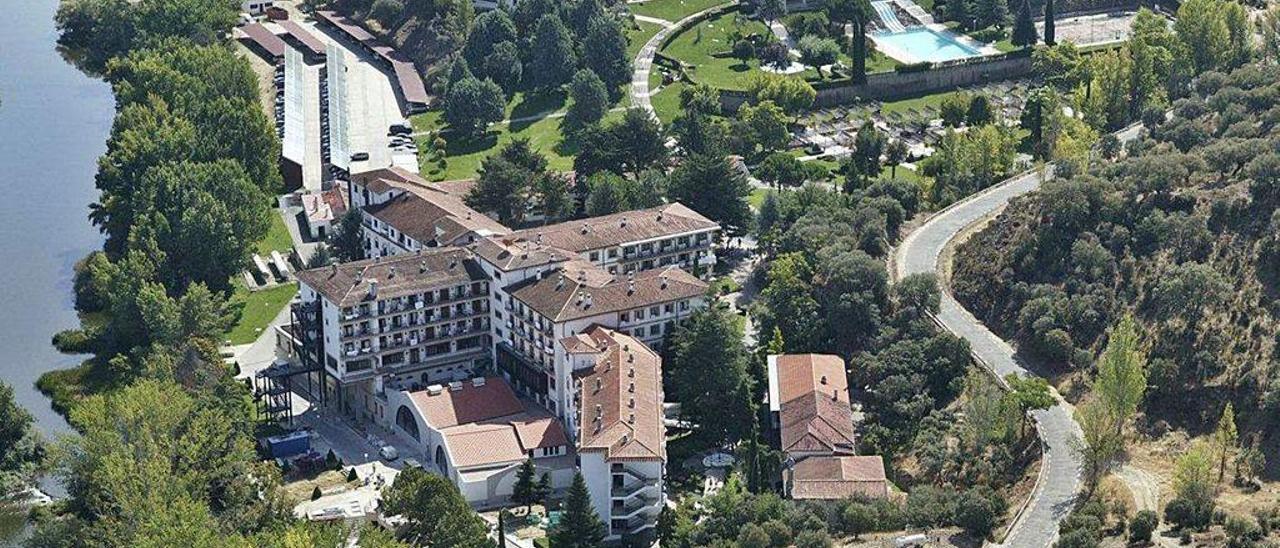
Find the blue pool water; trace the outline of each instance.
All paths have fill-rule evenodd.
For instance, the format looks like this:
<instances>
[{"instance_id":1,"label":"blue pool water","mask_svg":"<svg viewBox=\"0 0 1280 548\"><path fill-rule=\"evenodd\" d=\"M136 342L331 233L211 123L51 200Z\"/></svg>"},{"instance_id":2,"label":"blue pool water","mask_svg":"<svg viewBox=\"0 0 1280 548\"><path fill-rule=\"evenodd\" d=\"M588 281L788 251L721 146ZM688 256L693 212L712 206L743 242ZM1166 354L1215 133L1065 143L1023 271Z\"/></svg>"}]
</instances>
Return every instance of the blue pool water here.
<instances>
[{"instance_id":1,"label":"blue pool water","mask_svg":"<svg viewBox=\"0 0 1280 548\"><path fill-rule=\"evenodd\" d=\"M945 31L937 31L924 27L917 27L898 32L878 33L875 37L877 41L882 42L894 49L901 50L915 58L916 62L924 61L938 62L978 56L982 53L975 48L957 41L955 36ZM885 53L892 56L891 48L886 48Z\"/></svg>"}]
</instances>

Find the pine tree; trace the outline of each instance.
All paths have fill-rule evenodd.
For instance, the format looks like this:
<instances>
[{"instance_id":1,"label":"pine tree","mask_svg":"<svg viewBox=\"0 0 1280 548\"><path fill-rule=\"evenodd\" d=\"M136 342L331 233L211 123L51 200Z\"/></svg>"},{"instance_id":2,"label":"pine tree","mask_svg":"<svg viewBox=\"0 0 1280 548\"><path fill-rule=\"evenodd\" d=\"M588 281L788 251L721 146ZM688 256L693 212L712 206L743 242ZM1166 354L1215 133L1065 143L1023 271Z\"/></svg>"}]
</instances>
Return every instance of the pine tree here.
<instances>
[{"instance_id":1,"label":"pine tree","mask_svg":"<svg viewBox=\"0 0 1280 548\"><path fill-rule=\"evenodd\" d=\"M535 491L537 502L541 502L545 504L546 499L551 494L551 489L549 473L544 472L540 477L539 481L535 489Z\"/></svg>"},{"instance_id":2,"label":"pine tree","mask_svg":"<svg viewBox=\"0 0 1280 548\"><path fill-rule=\"evenodd\" d=\"M1044 43L1051 46L1056 44L1055 29L1055 15L1054 0L1046 0L1044 15Z\"/></svg>"},{"instance_id":3,"label":"pine tree","mask_svg":"<svg viewBox=\"0 0 1280 548\"><path fill-rule=\"evenodd\" d=\"M1035 44L1038 38L1033 19L1029 0L1023 0L1017 16L1011 38L1011 42L1015 45L1025 48L1029 48Z\"/></svg>"},{"instance_id":4,"label":"pine tree","mask_svg":"<svg viewBox=\"0 0 1280 548\"><path fill-rule=\"evenodd\" d=\"M1214 434L1214 438L1217 445L1219 460L1218 484L1222 483L1225 473L1225 466L1230 455L1236 447L1238 442L1238 432L1235 421L1233 405L1228 401L1223 411Z\"/></svg>"},{"instance_id":5,"label":"pine tree","mask_svg":"<svg viewBox=\"0 0 1280 548\"><path fill-rule=\"evenodd\" d=\"M516 482L513 488L512 500L517 503L526 505L526 514L530 511L533 503L537 502L537 496L535 478L535 470L533 460L530 458L524 461L517 472L517 477Z\"/></svg>"},{"instance_id":6,"label":"pine tree","mask_svg":"<svg viewBox=\"0 0 1280 548\"><path fill-rule=\"evenodd\" d=\"M567 495L559 523L550 531L550 548L597 548L601 546L606 535L605 525L595 511L584 479L580 472L577 472Z\"/></svg>"}]
</instances>

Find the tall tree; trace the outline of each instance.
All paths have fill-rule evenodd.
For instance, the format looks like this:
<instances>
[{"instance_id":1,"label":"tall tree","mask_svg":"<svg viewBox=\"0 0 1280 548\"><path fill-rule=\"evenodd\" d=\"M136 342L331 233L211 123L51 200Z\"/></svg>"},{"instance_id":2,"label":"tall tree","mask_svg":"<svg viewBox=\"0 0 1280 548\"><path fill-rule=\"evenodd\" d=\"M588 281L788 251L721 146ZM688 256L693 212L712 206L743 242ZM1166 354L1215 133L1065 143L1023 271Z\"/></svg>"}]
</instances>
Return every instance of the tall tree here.
<instances>
[{"instance_id":1,"label":"tall tree","mask_svg":"<svg viewBox=\"0 0 1280 548\"><path fill-rule=\"evenodd\" d=\"M745 175L731 165L726 157L711 155L699 155L688 158L672 173L668 183L668 199L680 202L721 225L728 236L738 236L749 231L752 217L747 198L751 190Z\"/></svg>"},{"instance_id":2,"label":"tall tree","mask_svg":"<svg viewBox=\"0 0 1280 548\"><path fill-rule=\"evenodd\" d=\"M1224 477L1226 464L1232 453L1236 450L1239 439L1232 402L1228 402L1224 408L1213 437L1219 461L1218 481L1219 485Z\"/></svg>"},{"instance_id":3,"label":"tall tree","mask_svg":"<svg viewBox=\"0 0 1280 548\"><path fill-rule=\"evenodd\" d=\"M847 23L852 25L853 31L850 41L850 56L854 64L852 72L855 83L865 83L867 50L865 34L866 28L874 15L874 11L869 0L824 0L823 7L830 22L842 26Z\"/></svg>"},{"instance_id":4,"label":"tall tree","mask_svg":"<svg viewBox=\"0 0 1280 548\"><path fill-rule=\"evenodd\" d=\"M530 59L528 64L532 69L524 74L530 87L541 90L549 90L568 83L574 72L577 62L572 40L568 30L558 16L550 13L538 19L530 46Z\"/></svg>"},{"instance_id":5,"label":"tall tree","mask_svg":"<svg viewBox=\"0 0 1280 548\"><path fill-rule=\"evenodd\" d=\"M480 80L474 77L467 77L450 86L444 101L444 120L449 123L450 128L466 136L473 136L484 131L492 123L501 121L505 114L505 96L501 87L490 79Z\"/></svg>"},{"instance_id":6,"label":"tall tree","mask_svg":"<svg viewBox=\"0 0 1280 548\"><path fill-rule=\"evenodd\" d=\"M1055 11L1054 0L1046 0L1044 8L1044 44L1051 46L1056 45L1056 15Z\"/></svg>"},{"instance_id":7,"label":"tall tree","mask_svg":"<svg viewBox=\"0 0 1280 548\"><path fill-rule=\"evenodd\" d=\"M592 505L591 497L582 474L577 471L566 496L559 523L549 531L550 547L555 548L598 548L602 546L606 531L606 527Z\"/></svg>"},{"instance_id":8,"label":"tall tree","mask_svg":"<svg viewBox=\"0 0 1280 548\"><path fill-rule=\"evenodd\" d=\"M531 188L546 175L547 160L542 154L534 150L527 139L516 139L504 146L500 151L485 158L481 163L478 182L465 199L466 203L479 211L496 213L501 223L519 223L527 211L527 200Z\"/></svg>"},{"instance_id":9,"label":"tall tree","mask_svg":"<svg viewBox=\"0 0 1280 548\"><path fill-rule=\"evenodd\" d=\"M624 114L622 119L587 128L579 136L580 151L574 162L575 171L581 176L593 174L602 171L609 171L620 174L626 173L637 174L645 170L656 167L665 161L669 152L666 146L666 139L661 123L642 109L631 108Z\"/></svg>"},{"instance_id":10,"label":"tall tree","mask_svg":"<svg viewBox=\"0 0 1280 548\"><path fill-rule=\"evenodd\" d=\"M694 424L710 443L724 443L741 439L748 434L755 415L753 407L751 379L749 373L749 355L742 342L742 333L731 313L721 307L714 306L693 313L686 327L678 331L674 337L667 383L673 398L681 403L681 418Z\"/></svg>"},{"instance_id":11,"label":"tall tree","mask_svg":"<svg viewBox=\"0 0 1280 548\"><path fill-rule=\"evenodd\" d=\"M514 42L518 40L518 35L513 21L506 10L491 10L483 13L476 17L472 31L467 36L466 42L461 55L473 67L484 67L484 60L494 49L497 45L506 42Z\"/></svg>"},{"instance_id":12,"label":"tall tree","mask_svg":"<svg viewBox=\"0 0 1280 548\"><path fill-rule=\"evenodd\" d=\"M1011 38L1012 44L1026 49L1034 46L1038 39L1031 8L1029 0L1023 0L1018 12L1015 22ZM1046 26L1046 43L1048 39L1047 37L1051 27ZM1002 4L1004 0L997 0Z\"/></svg>"},{"instance_id":13,"label":"tall tree","mask_svg":"<svg viewBox=\"0 0 1280 548\"><path fill-rule=\"evenodd\" d=\"M532 458L527 458L521 465L517 472L516 481L513 487L512 501L526 506L526 513L531 510L532 505L538 501L536 489L537 489L536 481L535 477L536 473Z\"/></svg>"},{"instance_id":14,"label":"tall tree","mask_svg":"<svg viewBox=\"0 0 1280 548\"><path fill-rule=\"evenodd\" d=\"M891 178L896 178L896 168L907 160L910 152L906 142L901 139L895 139L887 143L884 151L885 157L885 163L891 167Z\"/></svg>"},{"instance_id":15,"label":"tall tree","mask_svg":"<svg viewBox=\"0 0 1280 548\"><path fill-rule=\"evenodd\" d=\"M34 420L28 412L16 403L12 387L0 381L0 502L5 502L22 492L33 478L33 474L44 457L44 447L37 434L32 427Z\"/></svg>"},{"instance_id":16,"label":"tall tree","mask_svg":"<svg viewBox=\"0 0 1280 548\"><path fill-rule=\"evenodd\" d=\"M981 27L1000 27L1007 23L1009 12L1007 0L977 0L975 6L976 16ZM1030 10L1028 5L1028 16L1030 16Z\"/></svg>"},{"instance_id":17,"label":"tall tree","mask_svg":"<svg viewBox=\"0 0 1280 548\"><path fill-rule=\"evenodd\" d=\"M1140 336L1137 323L1131 316L1125 316L1116 326L1098 363L1098 370L1094 382L1094 390L1113 418L1117 436L1123 436L1123 429L1136 411L1145 394L1147 377L1146 370L1146 357L1140 348Z\"/></svg>"},{"instance_id":18,"label":"tall tree","mask_svg":"<svg viewBox=\"0 0 1280 548\"><path fill-rule=\"evenodd\" d=\"M1034 410L1046 410L1057 403L1046 380L1040 377L1024 376L1010 374L1004 378L1010 389L1002 396L1006 403L1016 409L1020 415L1019 439L1025 439L1026 433L1026 424L1029 419L1028 414Z\"/></svg>"},{"instance_id":19,"label":"tall tree","mask_svg":"<svg viewBox=\"0 0 1280 548\"><path fill-rule=\"evenodd\" d=\"M599 122L607 112L609 97L604 83L589 67L579 70L574 76L569 89L569 95L572 100L564 118L563 126L568 134L575 134L583 128Z\"/></svg>"},{"instance_id":20,"label":"tall tree","mask_svg":"<svg viewBox=\"0 0 1280 548\"><path fill-rule=\"evenodd\" d=\"M608 17L598 17L591 21L585 34L581 35L582 43L582 64L596 73L605 84L611 96L617 96L622 86L630 82L632 75L631 59L627 52L627 38L620 25L616 20Z\"/></svg>"},{"instance_id":21,"label":"tall tree","mask_svg":"<svg viewBox=\"0 0 1280 548\"><path fill-rule=\"evenodd\" d=\"M390 515L402 515L408 523L399 531L399 536L411 544L458 548L488 548L493 546L487 537L487 527L462 496L455 485L443 476L429 473L419 468L408 468L400 473L383 495L383 507Z\"/></svg>"}]
</instances>

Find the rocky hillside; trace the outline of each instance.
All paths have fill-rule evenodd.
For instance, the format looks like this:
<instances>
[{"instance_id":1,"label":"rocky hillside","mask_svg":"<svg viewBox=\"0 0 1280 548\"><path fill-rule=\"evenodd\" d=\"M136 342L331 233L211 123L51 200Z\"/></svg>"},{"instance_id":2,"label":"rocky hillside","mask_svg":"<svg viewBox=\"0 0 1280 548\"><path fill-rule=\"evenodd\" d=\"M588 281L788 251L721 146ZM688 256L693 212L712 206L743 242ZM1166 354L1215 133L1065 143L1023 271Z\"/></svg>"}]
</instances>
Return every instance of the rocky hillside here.
<instances>
[{"instance_id":1,"label":"rocky hillside","mask_svg":"<svg viewBox=\"0 0 1280 548\"><path fill-rule=\"evenodd\" d=\"M1248 66L1230 74L1208 73L1198 79L1190 96L1174 103L1171 117L1147 116L1146 136L1129 147L1119 159L1101 162L1086 173L1047 184L1039 191L1014 202L996 221L958 248L953 282L957 297L992 328L1019 344L1020 351L1044 365L1070 371L1087 370L1106 341L1107 329L1126 313L1133 313L1142 326L1150 365L1146 415L1195 432L1212 426L1224 400L1234 400L1237 409L1264 410L1240 414L1243 428L1265 432L1280 408L1280 343L1280 152L1280 69L1273 66Z\"/></svg>"}]
</instances>

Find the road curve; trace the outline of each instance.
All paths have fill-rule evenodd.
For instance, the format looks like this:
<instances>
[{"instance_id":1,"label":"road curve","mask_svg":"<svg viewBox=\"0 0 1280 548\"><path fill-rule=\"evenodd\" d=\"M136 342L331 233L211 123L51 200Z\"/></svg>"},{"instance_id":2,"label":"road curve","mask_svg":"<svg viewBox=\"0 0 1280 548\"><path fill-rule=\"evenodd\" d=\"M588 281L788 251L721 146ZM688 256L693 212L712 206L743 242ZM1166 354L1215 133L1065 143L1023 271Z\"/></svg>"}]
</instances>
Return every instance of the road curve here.
<instances>
[{"instance_id":1,"label":"road curve","mask_svg":"<svg viewBox=\"0 0 1280 548\"><path fill-rule=\"evenodd\" d=\"M649 78L655 56L663 41L672 33L684 28L691 21L710 11L722 8L736 2L728 2L707 9L688 16L674 23L658 18L635 15L636 20L662 25L664 27L650 38L639 51L633 61L633 77L630 93L632 101L632 106L641 108L656 118L657 116L650 100Z\"/></svg>"},{"instance_id":2,"label":"road curve","mask_svg":"<svg viewBox=\"0 0 1280 548\"><path fill-rule=\"evenodd\" d=\"M1045 448L1040 478L1027 506L1005 539L1005 546L1024 548L1051 546L1057 535L1057 523L1071 511L1082 484L1080 456L1073 448L1080 436L1078 426L1065 406L1057 405L1047 410L1033 412L1033 418ZM895 280L911 274L937 272L942 249L962 231L1018 196L1037 189L1042 181L1041 173L1033 172L1006 181L939 213L906 237L895 251ZM968 341L974 353L1001 377L1011 373L1030 375L1016 360L1011 346L995 335L955 300L948 288L943 286L938 320L948 330Z\"/></svg>"},{"instance_id":3,"label":"road curve","mask_svg":"<svg viewBox=\"0 0 1280 548\"><path fill-rule=\"evenodd\" d=\"M1004 546L1020 548L1049 547L1057 539L1059 521L1069 513L1082 486L1081 459L1076 449L1081 442L1080 428L1074 420L1070 407L1061 403L1047 410L1033 412L1032 416L1045 449L1040 477L1024 511L1019 515L1004 541ZM1037 189L1046 177L1039 170L1014 177L975 194L940 212L905 237L894 253L893 279L898 280L910 274L938 272L942 250L962 231L1007 204L1011 199ZM942 287L941 304L938 319L946 329L968 341L975 355L982 360L1000 377L1010 374L1031 375L1015 358L1013 348L993 333L955 300L948 287ZM1116 134L1123 143L1140 135L1140 126L1132 126Z\"/></svg>"}]
</instances>

